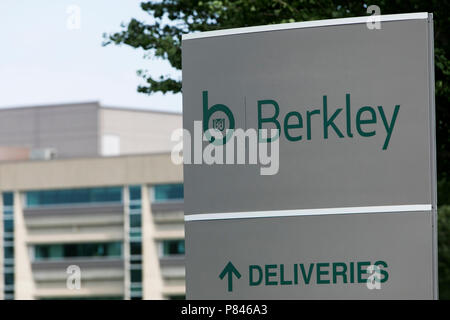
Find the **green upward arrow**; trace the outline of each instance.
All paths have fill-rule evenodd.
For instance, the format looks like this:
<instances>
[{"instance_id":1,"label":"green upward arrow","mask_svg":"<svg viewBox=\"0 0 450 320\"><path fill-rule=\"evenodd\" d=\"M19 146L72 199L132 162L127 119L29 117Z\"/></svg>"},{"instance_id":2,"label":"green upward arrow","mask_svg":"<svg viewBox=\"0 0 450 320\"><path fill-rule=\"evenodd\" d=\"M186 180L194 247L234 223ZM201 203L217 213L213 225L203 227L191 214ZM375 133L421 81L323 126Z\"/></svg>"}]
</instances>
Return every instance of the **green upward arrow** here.
<instances>
[{"instance_id":1,"label":"green upward arrow","mask_svg":"<svg viewBox=\"0 0 450 320\"><path fill-rule=\"evenodd\" d=\"M223 270L220 274L219 277L222 281L227 274L228 276L228 292L232 292L233 290L232 282L233 280L233 274L239 279L241 278L241 274L239 272L231 262L231 261L227 263L227 264Z\"/></svg>"}]
</instances>

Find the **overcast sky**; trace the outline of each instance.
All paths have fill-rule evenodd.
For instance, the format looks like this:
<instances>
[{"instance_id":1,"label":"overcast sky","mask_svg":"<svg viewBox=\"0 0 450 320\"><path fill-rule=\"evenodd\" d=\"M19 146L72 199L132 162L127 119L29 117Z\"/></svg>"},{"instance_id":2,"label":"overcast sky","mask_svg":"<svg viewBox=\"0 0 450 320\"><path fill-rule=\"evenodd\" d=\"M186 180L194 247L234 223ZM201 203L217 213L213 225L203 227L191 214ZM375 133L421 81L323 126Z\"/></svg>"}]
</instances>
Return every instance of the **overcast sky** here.
<instances>
[{"instance_id":1,"label":"overcast sky","mask_svg":"<svg viewBox=\"0 0 450 320\"><path fill-rule=\"evenodd\" d=\"M112 46L102 47L102 33L120 30L120 22L128 22L131 17L149 21L151 17L140 9L139 0L0 0L0 37L1 41L0 54L0 107L9 107L98 100L102 105L113 106L134 107L181 112L181 95L161 94L147 95L136 93L137 84L144 82L135 74L137 69L147 69L155 76L171 74L181 79L181 73L171 68L167 61L143 59L144 52L127 46ZM69 29L66 24L71 15L67 11L72 4L80 8L80 29Z\"/></svg>"}]
</instances>

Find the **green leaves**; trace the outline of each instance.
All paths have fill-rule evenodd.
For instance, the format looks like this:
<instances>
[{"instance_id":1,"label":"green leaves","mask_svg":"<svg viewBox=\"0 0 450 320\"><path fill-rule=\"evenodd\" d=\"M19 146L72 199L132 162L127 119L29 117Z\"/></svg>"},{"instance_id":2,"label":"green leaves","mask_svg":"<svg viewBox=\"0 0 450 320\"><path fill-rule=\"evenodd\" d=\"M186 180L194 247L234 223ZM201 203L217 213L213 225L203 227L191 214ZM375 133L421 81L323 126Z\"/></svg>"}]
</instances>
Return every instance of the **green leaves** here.
<instances>
[{"instance_id":1,"label":"green leaves","mask_svg":"<svg viewBox=\"0 0 450 320\"><path fill-rule=\"evenodd\" d=\"M438 260L439 290L439 295L440 299L450 299L450 206L447 205L439 207L438 212L438 254L439 262Z\"/></svg>"},{"instance_id":2,"label":"green leaves","mask_svg":"<svg viewBox=\"0 0 450 320\"><path fill-rule=\"evenodd\" d=\"M174 69L181 69L181 34L231 28L311 20L348 17L366 15L367 2L358 0L211 0L161 0L157 2L151 1L143 1L140 7L152 17L150 24L133 19L123 26L121 31L109 35L105 34L103 45L115 44L119 45L123 44L146 51L146 55L168 60ZM449 24L450 1L434 0L415 0L407 1L375 0L369 3L381 7L381 14L390 14L412 12L432 12L434 16L435 50L435 78L436 96L438 175L440 180L450 179L450 63L449 59L450 43ZM439 208L439 277L441 285L441 297L450 299L450 205L450 194L447 182L439 182L439 203L447 205ZM144 79L145 84L138 87L138 91L148 95L157 92L165 93L170 92L175 93L182 92L181 80L167 77L152 78L145 70L137 73Z\"/></svg>"},{"instance_id":3,"label":"green leaves","mask_svg":"<svg viewBox=\"0 0 450 320\"><path fill-rule=\"evenodd\" d=\"M181 81L177 81L169 78L164 78L162 75L159 80L156 80L149 76L148 75L145 79L148 84L148 86L139 86L138 88L138 92L149 94L155 92L160 92L164 93L168 92L172 92L176 93L181 92Z\"/></svg>"},{"instance_id":4,"label":"green leaves","mask_svg":"<svg viewBox=\"0 0 450 320\"><path fill-rule=\"evenodd\" d=\"M141 3L141 8L152 18L150 23L145 23L132 18L119 32L104 36L104 45L114 44L119 45L123 44L146 51L146 56L152 56L168 60L174 69L181 69L181 34L231 28L302 21L367 15L366 9L369 3L360 0L204 0L200 1L192 0L162 0L158 1L145 1ZM410 12L432 12L434 16L435 46L435 65L437 118L438 168L440 178L450 175L450 89L449 85L450 75L450 66L449 57L450 45L449 22L450 2L439 0L415 0L407 1L375 0L369 4L378 5L381 9L381 14L390 14ZM170 78L154 79L142 71L141 75L146 83L139 87L138 91L147 94L158 92L171 92L176 93L181 91L181 83L179 79ZM151 69L151 62L147 68Z\"/></svg>"},{"instance_id":5,"label":"green leaves","mask_svg":"<svg viewBox=\"0 0 450 320\"><path fill-rule=\"evenodd\" d=\"M273 0L220 0L204 1L182 0L163 0L159 2L147 1L141 3L141 8L154 18L154 23L147 24L132 18L123 28L122 31L108 35L104 35L103 45L108 45L112 43L118 45L122 44L152 52L152 56L167 59L175 69L181 69L181 37L183 33L200 32L221 29L249 26L300 21L322 18L349 16L349 14L341 5L339 10L331 1L325 0L308 1L302 0L293 1ZM164 93L169 92L178 93L181 89L181 81L174 79L164 78L159 80L146 76L141 72L148 86L140 86L137 91L149 94L160 91Z\"/></svg>"}]
</instances>

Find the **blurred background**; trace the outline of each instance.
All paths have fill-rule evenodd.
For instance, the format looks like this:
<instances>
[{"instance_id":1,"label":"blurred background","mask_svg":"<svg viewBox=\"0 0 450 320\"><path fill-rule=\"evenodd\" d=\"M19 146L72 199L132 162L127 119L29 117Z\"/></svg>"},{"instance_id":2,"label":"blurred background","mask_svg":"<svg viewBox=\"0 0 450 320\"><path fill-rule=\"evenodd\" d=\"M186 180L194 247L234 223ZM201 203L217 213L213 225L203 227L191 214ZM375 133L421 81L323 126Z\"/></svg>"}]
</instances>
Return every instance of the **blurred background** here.
<instances>
[{"instance_id":1,"label":"blurred background","mask_svg":"<svg viewBox=\"0 0 450 320\"><path fill-rule=\"evenodd\" d=\"M450 299L450 101L449 22L450 3L445 1L375 1L233 0L211 1L171 0L148 1L128 0L37 0L1 0L0 5L0 35L3 45L0 54L0 270L0 299L185 299L183 195L183 166L173 165L170 156L172 131L182 127L181 73L181 34L248 26L311 20L395 13L430 12L434 14L435 43L439 226L439 279L441 299ZM379 11L367 11L373 4Z\"/></svg>"}]
</instances>

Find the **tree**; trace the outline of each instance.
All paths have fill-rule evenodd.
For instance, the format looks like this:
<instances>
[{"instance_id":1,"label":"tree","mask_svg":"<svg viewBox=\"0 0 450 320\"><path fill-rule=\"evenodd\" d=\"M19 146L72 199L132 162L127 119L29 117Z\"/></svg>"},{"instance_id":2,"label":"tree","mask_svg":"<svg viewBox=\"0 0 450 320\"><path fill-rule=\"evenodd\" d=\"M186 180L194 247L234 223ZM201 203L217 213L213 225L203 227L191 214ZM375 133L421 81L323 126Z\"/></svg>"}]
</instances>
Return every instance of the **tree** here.
<instances>
[{"instance_id":1,"label":"tree","mask_svg":"<svg viewBox=\"0 0 450 320\"><path fill-rule=\"evenodd\" d=\"M173 68L181 70L181 34L231 28L311 20L367 15L367 2L357 0L340 0L336 1L326 0L207 0L203 1L187 0L162 0L157 2L147 1L141 3L141 8L155 19L150 25L132 18L121 31L104 36L104 45L112 44L124 44L136 48L141 48L146 52L146 56L161 58L168 60ZM437 123L437 146L439 179L450 177L450 90L449 86L450 70L449 52L450 48L449 22L450 2L439 0L413 0L409 1L375 0L370 1L370 5L379 5L382 14L389 14L426 11L434 13L435 29L435 63ZM146 81L146 85L139 86L137 90L142 93L169 92L175 93L182 92L181 80L162 76L157 79L153 78L144 70L139 70L138 74Z\"/></svg>"},{"instance_id":2,"label":"tree","mask_svg":"<svg viewBox=\"0 0 450 320\"><path fill-rule=\"evenodd\" d=\"M450 89L449 85L450 73L450 63L449 59L450 45L449 22L450 2L441 0L413 0L409 1L391 0L374 0L369 2L353 0L222 0L197 1L193 0L162 0L157 2L147 1L141 3L141 8L155 19L150 25L132 18L121 31L105 36L105 44L124 44L136 48L141 48L152 56L168 60L175 69L181 70L181 34L240 27L302 21L367 15L367 5L378 5L382 14L391 14L413 12L430 12L434 14L436 110L437 116L437 146L439 189L439 204L450 204ZM441 291L441 296L450 300L450 255L449 251L450 231L450 206L442 206L439 210L439 264ZM146 85L137 87L139 92L150 94L156 92L182 92L181 80L168 77L152 78L144 71L137 72L145 79Z\"/></svg>"},{"instance_id":3,"label":"tree","mask_svg":"<svg viewBox=\"0 0 450 320\"><path fill-rule=\"evenodd\" d=\"M440 299L444 299L449 300L450 298L450 234L450 206L441 206L438 211L438 256L439 260L438 265L439 289L439 293Z\"/></svg>"}]
</instances>

